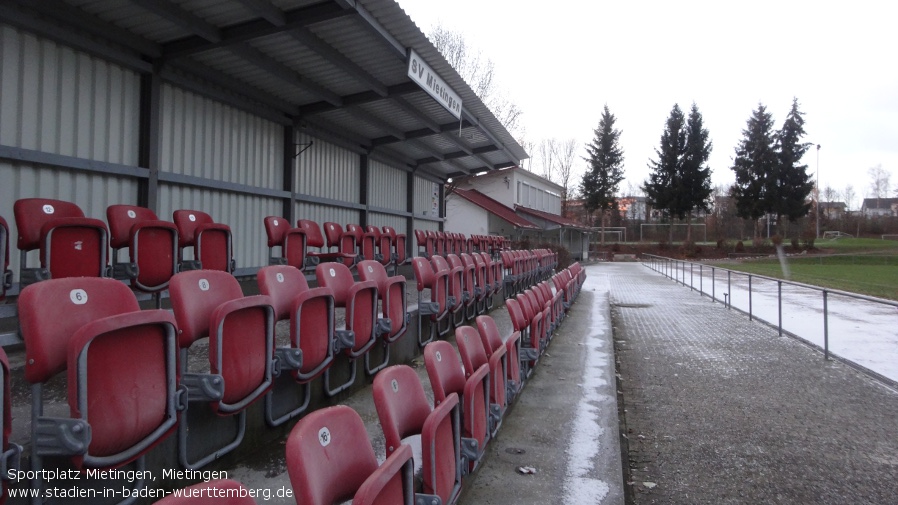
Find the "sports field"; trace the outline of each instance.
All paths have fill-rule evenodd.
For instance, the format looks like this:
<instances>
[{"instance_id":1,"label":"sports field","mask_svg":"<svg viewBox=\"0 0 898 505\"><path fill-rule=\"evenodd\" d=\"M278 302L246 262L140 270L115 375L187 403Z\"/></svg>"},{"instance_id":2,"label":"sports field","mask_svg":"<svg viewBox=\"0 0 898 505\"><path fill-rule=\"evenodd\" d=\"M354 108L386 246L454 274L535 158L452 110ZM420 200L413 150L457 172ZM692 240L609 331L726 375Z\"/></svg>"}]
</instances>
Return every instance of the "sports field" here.
<instances>
[{"instance_id":1,"label":"sports field","mask_svg":"<svg viewBox=\"0 0 898 505\"><path fill-rule=\"evenodd\" d=\"M740 271L799 282L894 300L898 300L898 241L866 239L840 239L833 241L820 241L817 245L820 250L819 254L787 256L786 264L789 275L785 275L780 262L775 259L755 259L736 262L720 262L718 266Z\"/></svg>"}]
</instances>

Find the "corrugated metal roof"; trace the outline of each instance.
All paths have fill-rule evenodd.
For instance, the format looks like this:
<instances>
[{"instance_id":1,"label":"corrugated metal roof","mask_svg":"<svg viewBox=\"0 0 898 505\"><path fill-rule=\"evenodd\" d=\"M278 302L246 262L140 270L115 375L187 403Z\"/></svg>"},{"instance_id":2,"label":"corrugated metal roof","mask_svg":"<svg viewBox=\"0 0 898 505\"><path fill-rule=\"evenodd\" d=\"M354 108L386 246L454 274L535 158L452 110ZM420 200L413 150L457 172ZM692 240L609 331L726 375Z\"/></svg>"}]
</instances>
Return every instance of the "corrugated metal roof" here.
<instances>
[{"instance_id":1,"label":"corrugated metal roof","mask_svg":"<svg viewBox=\"0 0 898 505\"><path fill-rule=\"evenodd\" d=\"M540 229L538 226L518 215L510 208L476 190L470 190L456 189L454 193L489 212L506 221L518 228L533 229Z\"/></svg>"},{"instance_id":2,"label":"corrugated metal roof","mask_svg":"<svg viewBox=\"0 0 898 505\"><path fill-rule=\"evenodd\" d=\"M523 213L529 215L557 224L563 227L577 228L578 229L587 230L588 228L583 227L580 223L566 218L562 216L517 205L515 205L515 212Z\"/></svg>"},{"instance_id":3,"label":"corrugated metal roof","mask_svg":"<svg viewBox=\"0 0 898 505\"><path fill-rule=\"evenodd\" d=\"M409 165L443 178L516 165L528 155L394 0L156 0L62 0L51 2L16 1L15 16L29 17L51 37L77 42L79 48L132 61L132 67L146 73L147 62L155 63L164 79L187 75L192 90L219 99L236 95L233 105L252 111L253 102L264 106L270 119L273 114L332 141L344 140L348 148L371 151L384 150ZM407 77L407 50L412 49L463 99L462 137L454 126L460 121Z\"/></svg>"}]
</instances>

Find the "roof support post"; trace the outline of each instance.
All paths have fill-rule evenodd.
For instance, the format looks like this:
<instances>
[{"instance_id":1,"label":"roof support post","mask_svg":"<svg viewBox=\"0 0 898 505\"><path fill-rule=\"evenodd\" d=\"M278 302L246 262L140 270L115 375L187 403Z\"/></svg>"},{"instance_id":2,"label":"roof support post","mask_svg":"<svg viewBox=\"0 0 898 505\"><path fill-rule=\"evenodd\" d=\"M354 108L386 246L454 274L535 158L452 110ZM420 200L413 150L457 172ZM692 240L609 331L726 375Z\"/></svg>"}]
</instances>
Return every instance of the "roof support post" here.
<instances>
[{"instance_id":1,"label":"roof support post","mask_svg":"<svg viewBox=\"0 0 898 505\"><path fill-rule=\"evenodd\" d=\"M155 63L151 73L142 74L140 78L138 134L138 166L148 169L148 178L138 180L138 205L148 208L155 213L159 213L159 182L161 115L161 81L158 63Z\"/></svg>"}]
</instances>

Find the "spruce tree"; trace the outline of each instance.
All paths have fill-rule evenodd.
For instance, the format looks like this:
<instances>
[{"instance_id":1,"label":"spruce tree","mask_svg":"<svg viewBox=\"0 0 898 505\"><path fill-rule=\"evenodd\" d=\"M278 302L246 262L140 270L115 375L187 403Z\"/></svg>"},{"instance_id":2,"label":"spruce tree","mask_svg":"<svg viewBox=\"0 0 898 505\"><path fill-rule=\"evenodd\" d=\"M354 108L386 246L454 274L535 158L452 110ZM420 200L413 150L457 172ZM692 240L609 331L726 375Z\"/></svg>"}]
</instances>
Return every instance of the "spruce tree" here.
<instances>
[{"instance_id":1,"label":"spruce tree","mask_svg":"<svg viewBox=\"0 0 898 505\"><path fill-rule=\"evenodd\" d=\"M737 149L732 169L736 178L731 193L735 200L737 216L755 221L755 236L758 236L757 220L771 210L772 189L776 186L770 181L776 179L779 162L776 149L776 139L773 129L773 120L763 104L759 104L748 121Z\"/></svg>"},{"instance_id":2,"label":"spruce tree","mask_svg":"<svg viewBox=\"0 0 898 505\"><path fill-rule=\"evenodd\" d=\"M781 218L786 217L791 222L808 214L811 204L807 199L814 186L811 176L807 172L807 165L798 164L811 145L800 141L805 134L803 114L799 111L798 99L794 97L791 109L781 129L778 133L777 151L779 163L778 172L778 184L776 197L772 201L772 210L777 216L777 222L781 224ZM786 230L780 225L781 234Z\"/></svg>"},{"instance_id":3,"label":"spruce tree","mask_svg":"<svg viewBox=\"0 0 898 505\"><path fill-rule=\"evenodd\" d=\"M670 218L677 217L682 218L687 211L684 196L680 190L682 174L682 165L686 148L686 139L685 116L676 103L670 113L660 140L660 147L655 149L657 160L649 160L648 166L651 170L648 181L644 183L643 187L648 201L654 208L665 211ZM671 222L670 236L672 241L673 227Z\"/></svg>"},{"instance_id":4,"label":"spruce tree","mask_svg":"<svg viewBox=\"0 0 898 505\"><path fill-rule=\"evenodd\" d=\"M591 143L586 146L587 155L584 159L587 163L587 170L582 179L581 190L584 200L584 207L590 215L597 210L601 212L600 216L602 232L601 241L604 245L604 238L605 216L612 208L619 185L623 177L623 166L624 158L623 151L619 144L621 132L614 128L616 117L610 111L606 103L597 129L594 130L594 138Z\"/></svg>"},{"instance_id":5,"label":"spruce tree","mask_svg":"<svg viewBox=\"0 0 898 505\"><path fill-rule=\"evenodd\" d=\"M709 207L709 200L711 193L711 169L706 165L712 149L708 130L703 127L703 118L696 104L693 103L687 120L686 131L686 143L682 163L681 190L681 197L688 216L691 212L698 209L707 211ZM687 241L691 241L691 226L687 226Z\"/></svg>"}]
</instances>

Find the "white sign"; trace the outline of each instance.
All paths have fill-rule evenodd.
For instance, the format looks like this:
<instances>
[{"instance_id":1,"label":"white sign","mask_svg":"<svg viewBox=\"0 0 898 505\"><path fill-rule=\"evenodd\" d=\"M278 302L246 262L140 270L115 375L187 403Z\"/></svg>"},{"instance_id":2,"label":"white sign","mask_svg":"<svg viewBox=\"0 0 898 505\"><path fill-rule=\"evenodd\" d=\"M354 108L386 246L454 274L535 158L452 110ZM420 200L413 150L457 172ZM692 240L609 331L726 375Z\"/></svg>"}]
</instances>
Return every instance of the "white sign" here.
<instances>
[{"instance_id":1,"label":"white sign","mask_svg":"<svg viewBox=\"0 0 898 505\"><path fill-rule=\"evenodd\" d=\"M426 91L457 118L461 119L462 102L460 98L421 58L415 51L409 50L408 76Z\"/></svg>"}]
</instances>

